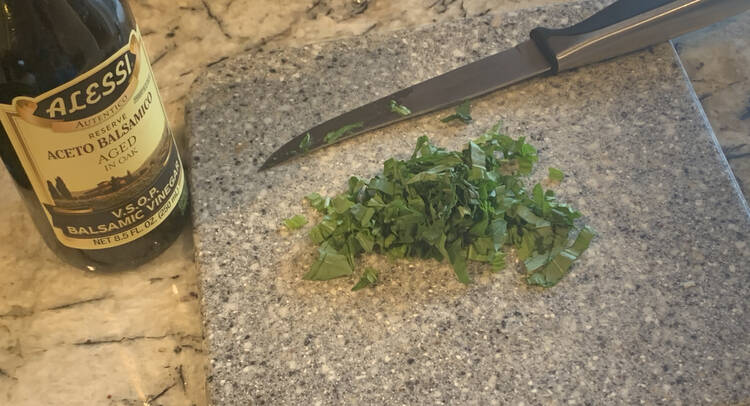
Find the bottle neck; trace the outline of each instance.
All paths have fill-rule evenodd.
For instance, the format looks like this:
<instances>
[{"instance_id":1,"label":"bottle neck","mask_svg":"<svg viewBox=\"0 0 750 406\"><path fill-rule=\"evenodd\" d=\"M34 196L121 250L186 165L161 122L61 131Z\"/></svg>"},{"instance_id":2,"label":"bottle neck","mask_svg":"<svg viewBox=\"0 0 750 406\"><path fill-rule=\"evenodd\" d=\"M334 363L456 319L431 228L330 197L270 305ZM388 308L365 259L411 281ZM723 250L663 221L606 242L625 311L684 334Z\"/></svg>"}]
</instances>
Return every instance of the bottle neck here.
<instances>
[{"instance_id":1,"label":"bottle neck","mask_svg":"<svg viewBox=\"0 0 750 406\"><path fill-rule=\"evenodd\" d=\"M130 33L136 27L132 15L126 4L120 0L0 0L0 103L9 103L13 97L21 95L33 97L68 82L102 62L128 42Z\"/></svg>"}]
</instances>

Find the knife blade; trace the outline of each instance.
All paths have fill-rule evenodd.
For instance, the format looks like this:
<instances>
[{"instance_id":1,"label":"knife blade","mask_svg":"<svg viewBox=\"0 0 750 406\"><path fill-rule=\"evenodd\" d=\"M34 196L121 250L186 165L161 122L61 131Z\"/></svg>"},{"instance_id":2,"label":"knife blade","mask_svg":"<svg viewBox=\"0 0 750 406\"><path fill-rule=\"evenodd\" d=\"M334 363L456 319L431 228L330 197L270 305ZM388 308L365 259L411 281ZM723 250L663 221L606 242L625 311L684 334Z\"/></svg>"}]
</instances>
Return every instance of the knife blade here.
<instances>
[{"instance_id":1,"label":"knife blade","mask_svg":"<svg viewBox=\"0 0 750 406\"><path fill-rule=\"evenodd\" d=\"M388 125L460 103L540 75L553 74L620 56L670 39L739 13L750 8L749 0L619 0L579 23L564 29L535 28L530 34L531 39L511 48L393 93L322 123L295 137L271 154L259 169L264 170L293 158ZM392 103L407 107L411 114L394 111Z\"/></svg>"}]
</instances>

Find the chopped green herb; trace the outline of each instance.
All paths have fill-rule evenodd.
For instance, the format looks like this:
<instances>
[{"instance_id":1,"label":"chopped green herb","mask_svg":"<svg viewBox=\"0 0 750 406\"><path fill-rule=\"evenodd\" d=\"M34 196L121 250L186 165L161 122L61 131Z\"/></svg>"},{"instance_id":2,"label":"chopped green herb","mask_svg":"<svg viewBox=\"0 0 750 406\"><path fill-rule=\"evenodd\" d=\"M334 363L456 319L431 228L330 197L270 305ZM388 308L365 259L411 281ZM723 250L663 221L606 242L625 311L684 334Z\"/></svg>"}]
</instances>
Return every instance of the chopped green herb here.
<instances>
[{"instance_id":1,"label":"chopped green herb","mask_svg":"<svg viewBox=\"0 0 750 406\"><path fill-rule=\"evenodd\" d=\"M458 119L460 119L463 123L468 124L474 120L470 115L471 109L470 101L464 101L464 102L455 108L455 113L440 120L443 122L449 122Z\"/></svg>"},{"instance_id":2,"label":"chopped green herb","mask_svg":"<svg viewBox=\"0 0 750 406\"><path fill-rule=\"evenodd\" d=\"M309 150L310 145L311 141L311 136L309 132L308 132L303 138L301 142L300 141L299 149L304 153L308 152Z\"/></svg>"},{"instance_id":3,"label":"chopped green herb","mask_svg":"<svg viewBox=\"0 0 750 406\"><path fill-rule=\"evenodd\" d=\"M305 197L308 201L312 207L319 211L324 211L330 204L330 198L323 198L320 194L316 193L311 193Z\"/></svg>"},{"instance_id":4,"label":"chopped green herb","mask_svg":"<svg viewBox=\"0 0 750 406\"><path fill-rule=\"evenodd\" d=\"M390 103L390 107L391 111L398 114L402 116L407 116L411 114L412 114L411 110L405 106L398 104L395 100L391 100Z\"/></svg>"},{"instance_id":5,"label":"chopped green herb","mask_svg":"<svg viewBox=\"0 0 750 406\"><path fill-rule=\"evenodd\" d=\"M348 256L340 253L328 243L323 243L319 249L319 259L312 265L310 271L302 278L309 280L328 280L352 274L353 270L352 264L348 261Z\"/></svg>"},{"instance_id":6,"label":"chopped green herb","mask_svg":"<svg viewBox=\"0 0 750 406\"><path fill-rule=\"evenodd\" d=\"M410 158L405 160L390 159L384 162L382 171L369 180L356 177L350 177L348 191L331 198L325 198L314 192L305 198L324 216L311 230L308 236L319 246L319 257L306 275L306 279L322 280L351 275L357 258L365 253L380 253L392 258L430 258L451 263L458 281L471 283L467 265L469 261L487 263L494 273L506 268L505 251L514 247L517 257L524 263L527 284L551 287L568 273L570 266L588 246L595 233L589 228L582 228L572 246L568 240L581 214L566 204L557 201L554 192L537 184L526 190L522 176L530 174L538 159L536 149L525 142L525 138L514 139L502 133L499 125L465 146L462 151L450 151L432 144L427 137L420 137ZM377 274L367 269L353 290L369 286L377 281Z\"/></svg>"},{"instance_id":7,"label":"chopped green herb","mask_svg":"<svg viewBox=\"0 0 750 406\"><path fill-rule=\"evenodd\" d=\"M564 177L564 173L558 169L551 167L549 169L549 176L548 174L549 179L556 182L560 182L562 181Z\"/></svg>"},{"instance_id":8,"label":"chopped green herb","mask_svg":"<svg viewBox=\"0 0 750 406\"><path fill-rule=\"evenodd\" d=\"M377 283L377 279L378 275L376 270L367 266L363 275L360 279L358 283L352 288L352 291L357 291L369 286L373 286Z\"/></svg>"},{"instance_id":9,"label":"chopped green herb","mask_svg":"<svg viewBox=\"0 0 750 406\"><path fill-rule=\"evenodd\" d=\"M283 219L283 223L285 227L291 230L295 230L302 227L308 223L307 219L301 215L296 215L292 217L284 220Z\"/></svg>"},{"instance_id":10,"label":"chopped green herb","mask_svg":"<svg viewBox=\"0 0 750 406\"><path fill-rule=\"evenodd\" d=\"M528 274L527 282L532 285L537 285L545 287L550 287L555 285L561 278L567 274L570 267L573 263L589 245L595 234L593 230L589 227L585 227L580 233L572 246L561 251L551 258L544 261L539 260L531 266L534 268L531 270L527 260L526 266Z\"/></svg>"},{"instance_id":11,"label":"chopped green herb","mask_svg":"<svg viewBox=\"0 0 750 406\"><path fill-rule=\"evenodd\" d=\"M334 143L348 132L359 128L363 127L364 123L362 122L358 122L356 123L347 125L340 128L338 130L327 133L325 137L324 136L324 141L328 144Z\"/></svg>"}]
</instances>

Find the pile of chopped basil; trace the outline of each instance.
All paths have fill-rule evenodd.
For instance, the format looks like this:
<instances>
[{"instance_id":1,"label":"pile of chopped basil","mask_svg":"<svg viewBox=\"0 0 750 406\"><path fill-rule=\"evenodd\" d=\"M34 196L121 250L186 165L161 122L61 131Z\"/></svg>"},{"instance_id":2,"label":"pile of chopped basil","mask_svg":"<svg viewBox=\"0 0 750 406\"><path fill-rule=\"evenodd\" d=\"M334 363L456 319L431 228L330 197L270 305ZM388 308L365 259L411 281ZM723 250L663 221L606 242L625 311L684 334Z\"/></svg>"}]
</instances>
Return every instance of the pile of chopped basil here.
<instances>
[{"instance_id":1,"label":"pile of chopped basil","mask_svg":"<svg viewBox=\"0 0 750 406\"><path fill-rule=\"evenodd\" d=\"M526 269L525 279L529 284L547 287L555 285L568 271L571 265L588 246L594 234L589 227L577 228L573 222L582 215L568 205L557 201L554 192L536 184L530 191L524 188L522 176L530 174L537 159L537 151L522 138L515 140L501 133L499 124L460 151L450 151L433 145L427 137L420 137L409 160L388 159L384 164L382 172L368 180L357 177L350 177L347 191L332 198L325 198L316 193L306 196L309 203L325 216L310 230L309 237L318 245L319 257L303 277L309 280L327 280L353 274L357 257L365 253L381 253L393 258L431 258L450 261L459 282L470 283L467 261L486 262L494 273L506 266L506 250L511 246ZM377 283L377 273L372 269L368 269L354 288L358 289ZM552 168L549 176L559 182L563 177L562 171ZM572 233L577 233L575 240L570 243Z\"/></svg>"}]
</instances>

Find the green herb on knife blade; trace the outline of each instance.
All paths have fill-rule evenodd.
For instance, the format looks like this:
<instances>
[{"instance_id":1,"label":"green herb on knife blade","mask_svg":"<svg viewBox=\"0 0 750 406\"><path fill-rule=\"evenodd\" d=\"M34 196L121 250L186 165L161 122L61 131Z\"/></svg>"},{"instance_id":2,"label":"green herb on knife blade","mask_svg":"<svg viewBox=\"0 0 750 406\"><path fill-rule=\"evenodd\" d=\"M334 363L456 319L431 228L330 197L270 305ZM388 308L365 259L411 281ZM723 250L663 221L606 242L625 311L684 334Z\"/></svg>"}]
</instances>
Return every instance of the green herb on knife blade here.
<instances>
[{"instance_id":1,"label":"green herb on knife blade","mask_svg":"<svg viewBox=\"0 0 750 406\"><path fill-rule=\"evenodd\" d=\"M318 258L304 278L314 280L325 280L353 274L357 257L367 253L384 254L392 258L430 258L451 263L457 279L463 283L472 282L467 267L469 261L487 263L494 273L506 267L506 251L513 247L516 257L525 265L527 284L548 287L555 285L568 272L571 265L588 246L595 233L589 228L578 229L574 221L582 215L567 204L557 201L554 192L537 184L530 190L525 189L523 175L529 175L538 159L536 149L525 142L525 138L514 139L502 133L498 125L467 145L460 151L450 151L432 144L427 137L420 137L410 158L405 160L392 158L384 162L382 171L370 179L351 177L347 191L332 198L325 198L314 192L306 197L314 208L323 214L322 220L311 228L309 235L313 242L320 245ZM366 270L355 288L369 286L378 278ZM577 229L578 235L573 244L568 243Z\"/></svg>"},{"instance_id":2,"label":"green herb on knife blade","mask_svg":"<svg viewBox=\"0 0 750 406\"><path fill-rule=\"evenodd\" d=\"M390 110L393 112L402 116L407 116L411 114L412 114L411 110L405 106L398 104L395 100L391 100L390 103Z\"/></svg>"},{"instance_id":3,"label":"green herb on knife blade","mask_svg":"<svg viewBox=\"0 0 750 406\"><path fill-rule=\"evenodd\" d=\"M472 123L473 119L470 114L471 108L470 101L467 100L455 108L455 113L440 120L446 123L454 120L459 119L466 124Z\"/></svg>"},{"instance_id":4,"label":"green herb on knife blade","mask_svg":"<svg viewBox=\"0 0 750 406\"><path fill-rule=\"evenodd\" d=\"M334 143L348 132L365 126L363 122L358 122L356 123L347 125L340 128L338 130L327 133L324 138L324 142L328 144Z\"/></svg>"},{"instance_id":5,"label":"green herb on knife blade","mask_svg":"<svg viewBox=\"0 0 750 406\"><path fill-rule=\"evenodd\" d=\"M303 138L300 143L299 148L302 153L308 153L311 142L311 136L309 132L303 137Z\"/></svg>"},{"instance_id":6,"label":"green herb on knife blade","mask_svg":"<svg viewBox=\"0 0 750 406\"><path fill-rule=\"evenodd\" d=\"M307 219L301 215L296 215L292 217L284 220L283 221L283 225L290 230L295 230L301 228L308 223Z\"/></svg>"}]
</instances>

